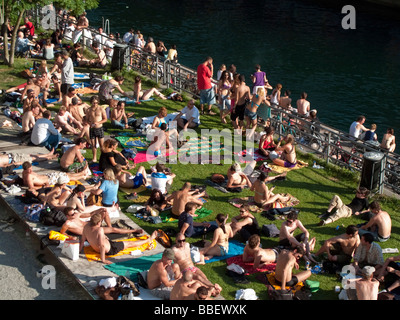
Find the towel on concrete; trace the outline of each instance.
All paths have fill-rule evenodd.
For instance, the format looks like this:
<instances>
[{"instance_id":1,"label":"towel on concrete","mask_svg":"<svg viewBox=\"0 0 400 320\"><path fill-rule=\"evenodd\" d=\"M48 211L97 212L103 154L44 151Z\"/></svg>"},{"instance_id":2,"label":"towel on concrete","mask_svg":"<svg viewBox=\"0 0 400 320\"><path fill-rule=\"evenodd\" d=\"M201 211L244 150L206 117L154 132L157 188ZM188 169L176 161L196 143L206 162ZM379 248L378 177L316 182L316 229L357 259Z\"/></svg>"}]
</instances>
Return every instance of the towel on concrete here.
<instances>
[{"instance_id":1,"label":"towel on concrete","mask_svg":"<svg viewBox=\"0 0 400 320\"><path fill-rule=\"evenodd\" d=\"M129 254L133 251L138 250L142 251L149 250L156 248L157 244L156 240L154 240L150 243L147 243L142 245L142 246L130 248L127 248L121 251L115 255L108 257L114 257ZM86 258L90 261L100 261L100 254L97 252L89 245L89 246L84 247L84 251ZM119 240L115 240L118 241L133 241L144 240L150 237L146 235L144 236L129 239Z\"/></svg>"}]
</instances>

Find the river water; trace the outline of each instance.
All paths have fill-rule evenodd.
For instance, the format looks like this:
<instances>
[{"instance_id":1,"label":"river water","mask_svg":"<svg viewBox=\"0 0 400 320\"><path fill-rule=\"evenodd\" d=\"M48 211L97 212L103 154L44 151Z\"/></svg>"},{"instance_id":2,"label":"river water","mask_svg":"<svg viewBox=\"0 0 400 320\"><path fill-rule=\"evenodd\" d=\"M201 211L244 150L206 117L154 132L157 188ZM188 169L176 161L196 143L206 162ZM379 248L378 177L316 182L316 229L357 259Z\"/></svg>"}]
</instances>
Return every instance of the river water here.
<instances>
[{"instance_id":1,"label":"river water","mask_svg":"<svg viewBox=\"0 0 400 320\"><path fill-rule=\"evenodd\" d=\"M393 127L396 134L400 129L400 14L391 10L358 3L354 6L356 10L356 29L346 30L342 28L342 7L347 3L339 1L273 0L136 0L131 1L101 1L99 8L88 12L88 17L92 26L99 27L104 19L110 19L110 32L123 34L132 27L141 31L145 38L151 36L156 40L163 40L167 48L176 43L180 63L194 69L207 56L213 56L215 72L221 64L236 64L238 72L245 74L248 83L255 64L260 64L271 84L282 83L283 90L290 89L292 100L297 101L302 91L307 92L312 109L317 109L320 121L347 132L351 123L361 114L367 116L366 126L376 122L379 141L388 127Z\"/></svg>"}]
</instances>

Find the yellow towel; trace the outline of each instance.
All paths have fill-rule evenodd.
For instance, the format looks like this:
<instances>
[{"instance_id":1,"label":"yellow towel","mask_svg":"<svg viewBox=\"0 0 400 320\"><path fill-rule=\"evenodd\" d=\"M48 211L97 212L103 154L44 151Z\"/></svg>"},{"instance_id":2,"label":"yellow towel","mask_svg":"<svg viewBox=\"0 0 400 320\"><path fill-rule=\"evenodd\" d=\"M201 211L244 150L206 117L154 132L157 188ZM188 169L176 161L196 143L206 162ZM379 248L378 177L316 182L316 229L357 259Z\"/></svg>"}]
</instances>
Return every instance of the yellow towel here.
<instances>
[{"instance_id":1,"label":"yellow towel","mask_svg":"<svg viewBox=\"0 0 400 320\"><path fill-rule=\"evenodd\" d=\"M137 247L127 248L121 251L115 255L108 257L114 257L129 254L133 251L138 250L142 251L149 250L156 248L157 244L156 240L151 241L153 242L147 243ZM85 248L84 246L84 251L85 255L89 262L90 261L100 261L100 254L94 250L91 246L86 246ZM149 236L145 235L147 236L143 236L129 239L119 240L115 240L118 241L133 241L144 240L148 238Z\"/></svg>"},{"instance_id":2,"label":"yellow towel","mask_svg":"<svg viewBox=\"0 0 400 320\"><path fill-rule=\"evenodd\" d=\"M287 172L293 170L300 169L308 166L308 163L303 162L298 160L296 166L292 168L288 168L272 164L269 165L269 166L272 170L272 172L277 173L282 173Z\"/></svg>"},{"instance_id":3,"label":"yellow towel","mask_svg":"<svg viewBox=\"0 0 400 320\"><path fill-rule=\"evenodd\" d=\"M266 275L269 282L276 290L281 290L281 286L277 285L276 282L275 276L275 272L271 272ZM298 282L292 289L293 293L294 293L299 290L304 286L303 282ZM286 285L286 290L290 290L292 288L287 286Z\"/></svg>"}]
</instances>

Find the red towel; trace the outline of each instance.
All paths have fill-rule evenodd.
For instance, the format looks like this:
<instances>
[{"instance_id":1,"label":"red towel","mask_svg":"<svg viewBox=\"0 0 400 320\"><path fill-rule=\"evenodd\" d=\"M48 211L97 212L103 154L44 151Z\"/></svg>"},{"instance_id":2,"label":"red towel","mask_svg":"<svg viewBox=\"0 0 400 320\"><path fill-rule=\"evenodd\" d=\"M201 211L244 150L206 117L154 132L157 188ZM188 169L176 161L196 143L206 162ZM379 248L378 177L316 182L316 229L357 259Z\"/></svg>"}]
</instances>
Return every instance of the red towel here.
<instances>
[{"instance_id":1,"label":"red towel","mask_svg":"<svg viewBox=\"0 0 400 320\"><path fill-rule=\"evenodd\" d=\"M251 274L258 272L275 271L276 263L272 263L267 265L263 265L259 268L254 268L253 262L243 262L241 254L227 259L227 264L229 265L233 263L237 264L241 267L246 271L246 275Z\"/></svg>"}]
</instances>

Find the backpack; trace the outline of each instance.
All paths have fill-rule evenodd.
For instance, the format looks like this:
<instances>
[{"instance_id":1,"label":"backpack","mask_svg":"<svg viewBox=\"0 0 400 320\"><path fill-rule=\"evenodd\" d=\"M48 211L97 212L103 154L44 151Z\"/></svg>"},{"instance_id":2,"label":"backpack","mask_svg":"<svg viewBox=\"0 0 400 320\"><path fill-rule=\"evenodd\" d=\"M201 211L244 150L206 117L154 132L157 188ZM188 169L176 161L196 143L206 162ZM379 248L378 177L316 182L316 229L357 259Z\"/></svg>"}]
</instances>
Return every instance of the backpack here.
<instances>
[{"instance_id":1,"label":"backpack","mask_svg":"<svg viewBox=\"0 0 400 320\"><path fill-rule=\"evenodd\" d=\"M67 218L63 211L62 211L55 209L49 211L45 209L43 210L42 210L40 215L39 220L42 224L49 226L55 226L60 227L66 222Z\"/></svg>"},{"instance_id":2,"label":"backpack","mask_svg":"<svg viewBox=\"0 0 400 320\"><path fill-rule=\"evenodd\" d=\"M279 230L275 224L269 224L267 225L265 224L262 226L261 233L268 237L275 237L279 236L280 231Z\"/></svg>"}]
</instances>

